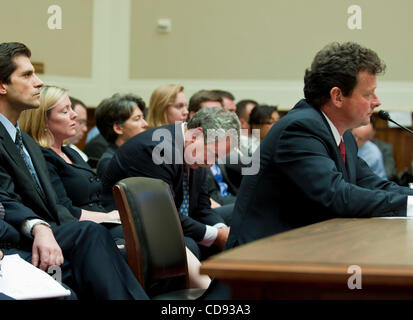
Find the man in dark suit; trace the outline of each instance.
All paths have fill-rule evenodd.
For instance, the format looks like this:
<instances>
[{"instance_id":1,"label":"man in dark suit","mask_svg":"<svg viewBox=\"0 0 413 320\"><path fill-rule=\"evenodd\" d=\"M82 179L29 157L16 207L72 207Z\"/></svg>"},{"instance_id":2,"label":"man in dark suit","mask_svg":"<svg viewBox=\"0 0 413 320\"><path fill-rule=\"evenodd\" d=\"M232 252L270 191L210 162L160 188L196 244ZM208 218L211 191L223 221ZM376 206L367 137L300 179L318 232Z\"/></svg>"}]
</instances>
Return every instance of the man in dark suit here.
<instances>
[{"instance_id":1,"label":"man in dark suit","mask_svg":"<svg viewBox=\"0 0 413 320\"><path fill-rule=\"evenodd\" d=\"M226 242L229 229L225 224L221 216L211 209L208 192L207 175L208 168L215 162L222 145L225 149L222 156L226 155L231 149L230 138L226 133L232 130L232 134L238 136L239 128L239 122L235 114L221 108L203 108L186 124L182 123L154 128L141 133L131 138L117 150L102 178L104 187L103 196L107 203L107 209L114 208L114 203L111 188L118 181L126 177L141 176L161 179L170 185L178 211L181 211L180 218L187 246L200 259L200 253L199 249L214 246L221 250ZM182 213L181 206L184 202L184 182L185 174L189 174L189 214ZM222 134L215 139L212 133L213 129Z\"/></svg>"},{"instance_id":2,"label":"man in dark suit","mask_svg":"<svg viewBox=\"0 0 413 320\"><path fill-rule=\"evenodd\" d=\"M226 249L242 245L272 235L332 218L362 218L378 216L406 216L411 209L413 190L401 187L394 183L382 179L375 175L364 161L357 157L357 145L350 129L369 123L371 114L381 104L375 93L376 83L376 75L384 71L385 67L375 52L354 43L331 43L318 52L304 78L304 99L300 101L282 118L274 125L261 143L259 172L255 175L244 176L237 197L232 218L231 231L226 245ZM229 298L228 286L213 280L205 299L222 299Z\"/></svg>"},{"instance_id":3,"label":"man in dark suit","mask_svg":"<svg viewBox=\"0 0 413 320\"><path fill-rule=\"evenodd\" d=\"M235 205L230 235L227 244L228 249L233 247L288 230L337 217L406 216L408 205L413 191L377 177L370 169L364 161L357 157L357 145L349 129L369 123L371 114L381 104L375 93L376 83L376 75L384 71L385 66L374 51L360 46L354 43L334 43L327 46L316 55L310 69L306 70L304 91L305 97L286 116L276 123L262 142L260 153L260 169L257 175L244 177Z\"/></svg>"},{"instance_id":4,"label":"man in dark suit","mask_svg":"<svg viewBox=\"0 0 413 320\"><path fill-rule=\"evenodd\" d=\"M60 205L49 179L47 168L39 147L30 136L20 132L18 125L18 118L23 110L39 107L39 90L43 83L35 74L30 59L31 51L22 43L1 43L0 48L0 187L12 201L4 200L5 213L4 220L17 230L22 230L21 245L26 247L31 254L31 262L45 271L51 266L61 266L63 279L81 298L105 299L147 299L146 295L121 256L108 231L100 225L90 222L78 222L64 206Z\"/></svg>"}]
</instances>

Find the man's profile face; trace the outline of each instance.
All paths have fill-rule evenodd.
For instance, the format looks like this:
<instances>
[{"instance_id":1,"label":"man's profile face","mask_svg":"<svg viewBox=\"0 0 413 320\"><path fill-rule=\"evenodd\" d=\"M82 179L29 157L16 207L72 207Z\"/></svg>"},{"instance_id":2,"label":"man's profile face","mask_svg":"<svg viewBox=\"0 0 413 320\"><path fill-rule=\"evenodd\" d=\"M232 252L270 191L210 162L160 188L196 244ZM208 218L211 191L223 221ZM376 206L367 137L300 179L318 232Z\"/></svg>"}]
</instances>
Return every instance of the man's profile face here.
<instances>
[{"instance_id":1,"label":"man's profile face","mask_svg":"<svg viewBox=\"0 0 413 320\"><path fill-rule=\"evenodd\" d=\"M79 143L82 139L87 131L87 111L82 105L78 104L76 104L73 109L77 114L76 123L76 134L75 136L71 138L70 143L75 144Z\"/></svg>"},{"instance_id":2,"label":"man's profile face","mask_svg":"<svg viewBox=\"0 0 413 320\"><path fill-rule=\"evenodd\" d=\"M223 158L230 153L232 149L230 137L225 137L205 145L203 133L195 135L190 141L186 143L184 150L184 161L187 167L194 169L201 167L211 167L215 163L218 158Z\"/></svg>"},{"instance_id":3,"label":"man's profile face","mask_svg":"<svg viewBox=\"0 0 413 320\"><path fill-rule=\"evenodd\" d=\"M22 110L40 107L40 89L43 85L43 82L36 76L34 68L29 58L23 55L13 57L13 62L16 64L17 68L11 75L9 84L2 84L6 89L7 93L6 93L9 104Z\"/></svg>"},{"instance_id":4,"label":"man's profile face","mask_svg":"<svg viewBox=\"0 0 413 320\"><path fill-rule=\"evenodd\" d=\"M351 95L347 97L343 96L343 100L342 107L345 114L345 119L349 128L353 128L369 124L371 115L372 115L376 107L380 106L381 102L380 101L375 93L376 85L376 76L366 71L361 71L358 75L358 81Z\"/></svg>"}]
</instances>

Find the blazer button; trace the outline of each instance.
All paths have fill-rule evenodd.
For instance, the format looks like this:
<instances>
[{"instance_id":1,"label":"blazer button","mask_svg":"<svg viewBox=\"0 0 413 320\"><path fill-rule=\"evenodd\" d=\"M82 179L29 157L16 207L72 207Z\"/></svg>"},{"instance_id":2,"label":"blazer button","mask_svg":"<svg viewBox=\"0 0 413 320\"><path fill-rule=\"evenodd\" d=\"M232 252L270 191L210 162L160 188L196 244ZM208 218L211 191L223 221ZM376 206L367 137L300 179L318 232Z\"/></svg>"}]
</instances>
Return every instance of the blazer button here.
<instances>
[{"instance_id":1,"label":"blazer button","mask_svg":"<svg viewBox=\"0 0 413 320\"><path fill-rule=\"evenodd\" d=\"M92 182L93 182L93 177L89 177L89 181Z\"/></svg>"}]
</instances>

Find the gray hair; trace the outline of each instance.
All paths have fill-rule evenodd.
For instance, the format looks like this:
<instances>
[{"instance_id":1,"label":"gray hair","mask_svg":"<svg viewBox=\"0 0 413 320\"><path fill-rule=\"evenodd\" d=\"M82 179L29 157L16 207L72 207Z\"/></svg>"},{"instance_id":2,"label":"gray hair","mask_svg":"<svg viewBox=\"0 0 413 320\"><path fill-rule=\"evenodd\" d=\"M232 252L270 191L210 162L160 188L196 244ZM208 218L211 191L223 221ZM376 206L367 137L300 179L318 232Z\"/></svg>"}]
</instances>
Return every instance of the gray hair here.
<instances>
[{"instance_id":1,"label":"gray hair","mask_svg":"<svg viewBox=\"0 0 413 320\"><path fill-rule=\"evenodd\" d=\"M193 129L199 127L203 129L204 134L205 144L215 142L213 141L219 140L227 136L231 137L232 139L236 139L236 144L238 147L240 128L240 122L238 118L235 113L224 109L219 107L205 107L196 112L187 124L188 129Z\"/></svg>"}]
</instances>

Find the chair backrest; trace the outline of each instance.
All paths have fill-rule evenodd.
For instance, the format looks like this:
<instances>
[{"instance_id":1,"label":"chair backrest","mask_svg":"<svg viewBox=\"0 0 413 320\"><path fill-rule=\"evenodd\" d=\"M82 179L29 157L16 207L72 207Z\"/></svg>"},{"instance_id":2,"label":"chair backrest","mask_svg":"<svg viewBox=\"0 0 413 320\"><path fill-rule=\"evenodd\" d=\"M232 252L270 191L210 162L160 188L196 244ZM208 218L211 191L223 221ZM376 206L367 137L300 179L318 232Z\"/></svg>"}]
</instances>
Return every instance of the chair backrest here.
<instances>
[{"instance_id":1,"label":"chair backrest","mask_svg":"<svg viewBox=\"0 0 413 320\"><path fill-rule=\"evenodd\" d=\"M173 198L169 186L161 180L143 177L131 177L119 181L113 188L113 192L122 223L126 246L128 263L141 285L145 288L155 280L176 277L182 277L182 282L178 285L179 289L188 288L189 284L185 244L181 225Z\"/></svg>"}]
</instances>

